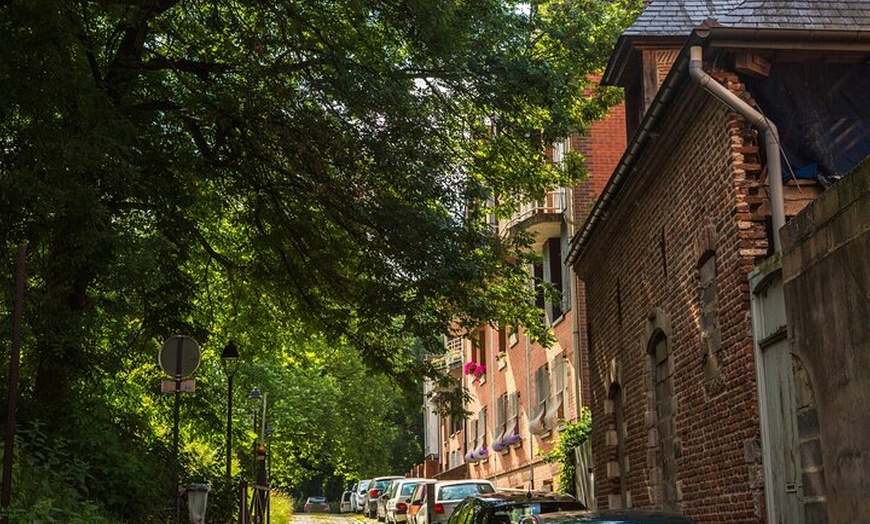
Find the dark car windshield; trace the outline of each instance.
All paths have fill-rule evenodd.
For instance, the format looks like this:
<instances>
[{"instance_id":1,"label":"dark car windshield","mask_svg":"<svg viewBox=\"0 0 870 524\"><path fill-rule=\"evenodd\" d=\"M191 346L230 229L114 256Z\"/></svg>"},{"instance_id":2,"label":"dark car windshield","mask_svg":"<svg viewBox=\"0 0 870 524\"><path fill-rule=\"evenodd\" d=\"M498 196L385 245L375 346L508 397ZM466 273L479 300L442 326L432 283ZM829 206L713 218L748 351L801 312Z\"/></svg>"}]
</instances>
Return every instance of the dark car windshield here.
<instances>
[{"instance_id":1,"label":"dark car windshield","mask_svg":"<svg viewBox=\"0 0 870 524\"><path fill-rule=\"evenodd\" d=\"M373 483L370 487L370 489L382 490L386 485L392 481L391 479L386 479L382 480L377 480L373 482Z\"/></svg>"},{"instance_id":2,"label":"dark car windshield","mask_svg":"<svg viewBox=\"0 0 870 524\"><path fill-rule=\"evenodd\" d=\"M314 504L321 504L326 503L326 498L324 497L310 497L308 500L309 503Z\"/></svg>"}]
</instances>

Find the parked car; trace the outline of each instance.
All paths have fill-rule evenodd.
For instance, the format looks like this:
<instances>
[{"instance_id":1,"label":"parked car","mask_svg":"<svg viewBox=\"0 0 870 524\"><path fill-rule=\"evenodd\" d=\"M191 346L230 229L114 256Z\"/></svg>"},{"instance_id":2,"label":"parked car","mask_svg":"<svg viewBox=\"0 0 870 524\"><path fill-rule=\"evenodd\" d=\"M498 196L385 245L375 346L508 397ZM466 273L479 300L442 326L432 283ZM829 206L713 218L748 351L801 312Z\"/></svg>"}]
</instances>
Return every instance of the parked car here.
<instances>
[{"instance_id":1,"label":"parked car","mask_svg":"<svg viewBox=\"0 0 870 524\"><path fill-rule=\"evenodd\" d=\"M342 494L339 506L340 513L346 513L352 511L351 503L351 499L352 491L344 491Z\"/></svg>"},{"instance_id":2,"label":"parked car","mask_svg":"<svg viewBox=\"0 0 870 524\"><path fill-rule=\"evenodd\" d=\"M524 492L517 490L511 490L470 496L458 504L450 517L448 524L516 524L525 516L574 510L583 510L588 508L581 502L569 495L546 492Z\"/></svg>"},{"instance_id":3,"label":"parked car","mask_svg":"<svg viewBox=\"0 0 870 524\"><path fill-rule=\"evenodd\" d=\"M388 493L385 508L385 522L388 524L399 524L407 521L407 515L410 499L415 488L418 484L427 480L423 478L406 478L394 480Z\"/></svg>"},{"instance_id":4,"label":"parked car","mask_svg":"<svg viewBox=\"0 0 870 524\"><path fill-rule=\"evenodd\" d=\"M401 476L384 476L374 478L368 486L366 493L362 499L362 503L363 513L371 518L375 518L377 515L377 501L389 481L400 478L405 478Z\"/></svg>"},{"instance_id":5,"label":"parked car","mask_svg":"<svg viewBox=\"0 0 870 524\"><path fill-rule=\"evenodd\" d=\"M695 524L691 520L679 514L666 512L633 510L608 510L594 511L588 510L584 511L557 513L546 515L530 515L522 518L518 524Z\"/></svg>"},{"instance_id":6,"label":"parked car","mask_svg":"<svg viewBox=\"0 0 870 524\"><path fill-rule=\"evenodd\" d=\"M305 513L321 513L326 512L327 514L330 510L328 502L326 497L308 497L304 505L303 509Z\"/></svg>"},{"instance_id":7,"label":"parked car","mask_svg":"<svg viewBox=\"0 0 870 524\"><path fill-rule=\"evenodd\" d=\"M412 493L409 504L406 517L407 524L416 524L416 516L425 500L426 500L430 493L434 500L434 486L437 482L433 479L427 479L423 482L421 482L416 485Z\"/></svg>"},{"instance_id":8,"label":"parked car","mask_svg":"<svg viewBox=\"0 0 870 524\"><path fill-rule=\"evenodd\" d=\"M470 480L439 481L434 484L434 504L428 504L428 490L421 506L415 517L415 524L445 524L457 505L467 497L495 492L495 488L490 481L481 479L474 479Z\"/></svg>"},{"instance_id":9,"label":"parked car","mask_svg":"<svg viewBox=\"0 0 870 524\"><path fill-rule=\"evenodd\" d=\"M376 517L378 521L385 522L386 518L386 504L394 485L399 479L390 479L385 485L381 493L376 502Z\"/></svg>"},{"instance_id":10,"label":"parked car","mask_svg":"<svg viewBox=\"0 0 870 524\"><path fill-rule=\"evenodd\" d=\"M356 511L355 502L356 494L358 483L358 482L352 485L349 490L351 494L350 501L351 508L351 512L355 512Z\"/></svg>"},{"instance_id":11,"label":"parked car","mask_svg":"<svg viewBox=\"0 0 870 524\"><path fill-rule=\"evenodd\" d=\"M355 484L354 493L352 496L352 506L355 513L362 513L364 508L364 498L367 492L367 489L372 479L364 479Z\"/></svg>"}]
</instances>

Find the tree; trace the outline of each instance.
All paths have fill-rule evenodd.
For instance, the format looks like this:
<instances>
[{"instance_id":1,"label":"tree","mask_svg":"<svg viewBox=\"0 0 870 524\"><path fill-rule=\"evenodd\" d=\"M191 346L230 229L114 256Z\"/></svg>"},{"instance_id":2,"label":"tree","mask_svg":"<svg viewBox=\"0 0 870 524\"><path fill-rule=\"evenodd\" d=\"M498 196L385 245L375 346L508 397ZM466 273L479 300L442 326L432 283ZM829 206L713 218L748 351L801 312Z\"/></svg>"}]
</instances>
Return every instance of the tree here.
<instances>
[{"instance_id":1,"label":"tree","mask_svg":"<svg viewBox=\"0 0 870 524\"><path fill-rule=\"evenodd\" d=\"M612 93L595 90L590 78L639 0L565 0L528 3L498 0L238 0L221 2L197 0L12 0L0 8L0 127L0 232L7 254L21 241L30 244L28 301L25 412L43 417L50 432L75 434L82 400L126 388L114 381L151 361L162 339L174 333L191 334L208 348L234 336L262 349L256 360L287 350L286 366L306 358L292 351L300 337L318 336L327 343L353 346L368 365L404 382L414 361L391 343L410 335L436 350L435 335L449 331L453 323L525 326L537 338L548 336L530 299L524 238L494 238L484 220L487 214L506 215L518 201L540 197L548 188L577 180L583 172L544 163L542 145L584 127L613 101ZM136 438L145 419L131 424L129 438ZM118 399L114 410L134 409Z\"/></svg>"}]
</instances>

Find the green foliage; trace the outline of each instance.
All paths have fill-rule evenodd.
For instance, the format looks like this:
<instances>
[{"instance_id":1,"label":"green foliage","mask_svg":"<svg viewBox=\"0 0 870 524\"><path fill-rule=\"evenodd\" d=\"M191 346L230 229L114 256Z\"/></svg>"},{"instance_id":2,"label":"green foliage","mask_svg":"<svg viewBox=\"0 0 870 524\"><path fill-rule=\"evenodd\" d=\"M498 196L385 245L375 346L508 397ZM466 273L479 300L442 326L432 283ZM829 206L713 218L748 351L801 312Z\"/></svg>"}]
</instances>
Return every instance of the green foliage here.
<instances>
[{"instance_id":1,"label":"green foliage","mask_svg":"<svg viewBox=\"0 0 870 524\"><path fill-rule=\"evenodd\" d=\"M251 476L255 407L243 397L254 385L266 393L274 483L293 492L311 487L335 495L347 478L403 470L420 457L418 394L422 374L434 372L419 361L422 351L439 351L438 337L458 323L521 326L544 343L550 336L528 286L528 237L496 238L482 218L491 213L504 217L517 204L584 176L579 158L564 169L543 162L543 144L585 127L615 100L612 93L595 90L590 76L600 69L619 28L633 12L624 1L544 1L531 14L523 2L495 0L206 2L199 0L111 1L11 0L0 11L0 112L0 243L7 268L18 243L29 245L20 416L23 426L39 421L40 445L21 449L20 467L62 455L61 477L44 476L46 489L23 493L40 478L22 479L15 496L31 503L25 511L61 511L104 512L122 521L159 522L173 512L172 395L160 395L156 356L163 340L176 332L191 335L203 345L203 363L196 375L197 393L182 397L179 458L182 482L210 482L215 522L230 522L232 483ZM218 362L222 347L232 338L243 352L233 409L233 480L224 479L226 381ZM95 478L102 489L84 489L81 478ZM11 311L8 293L0 311Z\"/></svg>"},{"instance_id":2,"label":"green foliage","mask_svg":"<svg viewBox=\"0 0 870 524\"><path fill-rule=\"evenodd\" d=\"M573 493L575 482L575 448L588 440L592 427L591 413L588 408L582 407L580 419L574 422L568 422L564 428L558 432L558 440L552 450L543 456L543 460L548 463L557 463L561 466L557 480L558 491L566 493Z\"/></svg>"},{"instance_id":3,"label":"green foliage","mask_svg":"<svg viewBox=\"0 0 870 524\"><path fill-rule=\"evenodd\" d=\"M273 489L270 494L270 521L278 523L290 522L294 512L294 501L288 494L280 490Z\"/></svg>"},{"instance_id":4,"label":"green foliage","mask_svg":"<svg viewBox=\"0 0 870 524\"><path fill-rule=\"evenodd\" d=\"M93 477L91 467L71 450L67 441L59 439L51 443L38 425L33 425L18 432L15 444L15 457L14 496L8 513L10 522L17 523L33 522L48 523L97 524L112 524L116 522L99 504L91 500L84 500L91 489L100 483Z\"/></svg>"}]
</instances>

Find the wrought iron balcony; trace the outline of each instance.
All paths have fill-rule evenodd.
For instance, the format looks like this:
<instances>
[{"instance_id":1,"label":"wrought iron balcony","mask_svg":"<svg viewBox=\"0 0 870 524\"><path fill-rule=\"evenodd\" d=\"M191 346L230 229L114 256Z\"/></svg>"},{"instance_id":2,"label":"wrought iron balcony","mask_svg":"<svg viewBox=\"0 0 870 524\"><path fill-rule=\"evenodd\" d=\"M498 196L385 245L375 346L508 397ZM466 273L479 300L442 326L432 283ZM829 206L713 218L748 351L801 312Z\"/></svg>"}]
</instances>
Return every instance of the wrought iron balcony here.
<instances>
[{"instance_id":1,"label":"wrought iron balcony","mask_svg":"<svg viewBox=\"0 0 870 524\"><path fill-rule=\"evenodd\" d=\"M548 192L542 200L525 204L508 220L504 224L502 228L502 234L510 235L522 230L532 232L542 241L547 238L560 235L563 216L568 204L568 191L564 188L559 188L553 191Z\"/></svg>"}]
</instances>

